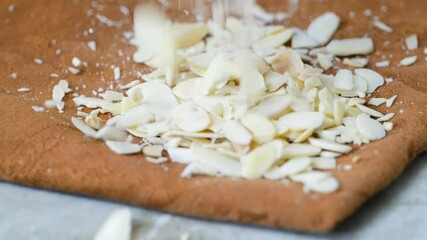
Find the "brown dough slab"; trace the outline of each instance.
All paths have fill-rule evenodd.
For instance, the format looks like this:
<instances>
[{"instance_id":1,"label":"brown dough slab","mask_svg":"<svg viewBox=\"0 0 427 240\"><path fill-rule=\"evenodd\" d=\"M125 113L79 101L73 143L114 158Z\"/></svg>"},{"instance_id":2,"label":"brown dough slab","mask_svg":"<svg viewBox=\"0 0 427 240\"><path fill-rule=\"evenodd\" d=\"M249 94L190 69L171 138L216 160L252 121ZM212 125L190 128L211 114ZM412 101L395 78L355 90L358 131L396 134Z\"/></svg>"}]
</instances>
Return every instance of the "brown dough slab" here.
<instances>
[{"instance_id":1,"label":"brown dough slab","mask_svg":"<svg viewBox=\"0 0 427 240\"><path fill-rule=\"evenodd\" d=\"M395 127L386 138L354 150L349 156L338 160L341 165L350 164L353 156L361 156L361 161L353 165L352 171L335 170L334 174L342 184L340 190L331 194L304 194L300 184L286 185L280 182L263 180L235 180L226 178L198 177L183 179L179 175L184 166L170 163L159 165L146 162L142 155L132 156L119 156L114 154L102 143L85 137L70 125L70 118L75 112L71 94L65 96L66 108L64 115L54 109L39 114L30 109L34 105L41 106L51 95L51 89L59 80L49 76L53 71L70 82L71 86L81 88L78 92L88 94L102 86L105 90L114 76L110 64L118 65L122 70L122 83L136 79L136 71L144 71L144 67L125 60L135 49L124 40L122 32L132 30L131 19L123 16L118 9L119 3L133 8L135 1L101 1L106 9L92 11L113 19L122 19L124 24L122 28L108 27L90 15L91 1L47 0L2 0L0 7L0 179L31 186L106 198L191 216L310 231L330 231L341 221L350 215L370 197L393 181L413 158L427 147L427 75L425 57L421 51L427 46L427 0L393 1L360 0L356 1L301 1L298 10L288 24L305 28L313 17L327 11L334 11L344 20L335 38L360 37L366 34L374 39L377 52L370 56L370 67L384 55L391 59L391 67L376 69L386 77L393 77L396 81L383 87L374 95L380 97L390 97L397 94L398 98L391 108L379 107L382 112L397 112L393 120ZM398 62L406 55L402 38L414 33L418 34L421 48L408 54L420 57L415 65L408 67L397 67ZM370 17L366 17L361 13L368 8L372 9L373 13L394 28L394 32L389 34L373 28ZM88 62L89 66L83 74L75 76L62 71L69 65L72 55ZM85 44L90 40L96 40L98 47L96 52L91 52ZM264 5L274 9L278 1L262 1ZM30 93L20 93L16 90L22 86L32 89ZM82 33L91 26L95 33L86 37ZM38 65L33 62L33 58L43 58L44 64ZM13 3L16 11L9 13L6 9ZM381 4L389 7L386 13L380 11ZM356 18L349 18L349 11L355 11ZM12 72L17 72L17 80L10 77ZM55 55L55 49L62 49L62 54ZM390 40L391 44L384 47L384 40ZM118 56L117 50L123 51L123 57Z\"/></svg>"}]
</instances>

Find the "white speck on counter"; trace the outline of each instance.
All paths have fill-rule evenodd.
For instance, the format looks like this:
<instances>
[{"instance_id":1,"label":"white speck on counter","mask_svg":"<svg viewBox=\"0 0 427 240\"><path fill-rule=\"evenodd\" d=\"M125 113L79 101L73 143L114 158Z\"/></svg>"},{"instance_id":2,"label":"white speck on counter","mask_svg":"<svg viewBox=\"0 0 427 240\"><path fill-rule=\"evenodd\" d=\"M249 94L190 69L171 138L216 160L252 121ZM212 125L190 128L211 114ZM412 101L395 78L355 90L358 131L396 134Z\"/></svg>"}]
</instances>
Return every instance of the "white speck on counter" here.
<instances>
[{"instance_id":1,"label":"white speck on counter","mask_svg":"<svg viewBox=\"0 0 427 240\"><path fill-rule=\"evenodd\" d=\"M44 107L34 106L32 106L32 109L36 112L43 112L45 110Z\"/></svg>"},{"instance_id":2,"label":"white speck on counter","mask_svg":"<svg viewBox=\"0 0 427 240\"><path fill-rule=\"evenodd\" d=\"M17 77L17 73L15 72L14 72L10 74L10 77L14 79L18 78Z\"/></svg>"},{"instance_id":3,"label":"white speck on counter","mask_svg":"<svg viewBox=\"0 0 427 240\"><path fill-rule=\"evenodd\" d=\"M39 58L35 58L33 61L35 62L33 63L40 64L38 65L43 64L43 60Z\"/></svg>"},{"instance_id":4,"label":"white speck on counter","mask_svg":"<svg viewBox=\"0 0 427 240\"><path fill-rule=\"evenodd\" d=\"M89 41L87 44L88 48L93 51L95 52L96 50L96 42L94 41Z\"/></svg>"},{"instance_id":5,"label":"white speck on counter","mask_svg":"<svg viewBox=\"0 0 427 240\"><path fill-rule=\"evenodd\" d=\"M18 91L19 92L30 92L30 89L25 87L21 87L23 88L19 88Z\"/></svg>"}]
</instances>

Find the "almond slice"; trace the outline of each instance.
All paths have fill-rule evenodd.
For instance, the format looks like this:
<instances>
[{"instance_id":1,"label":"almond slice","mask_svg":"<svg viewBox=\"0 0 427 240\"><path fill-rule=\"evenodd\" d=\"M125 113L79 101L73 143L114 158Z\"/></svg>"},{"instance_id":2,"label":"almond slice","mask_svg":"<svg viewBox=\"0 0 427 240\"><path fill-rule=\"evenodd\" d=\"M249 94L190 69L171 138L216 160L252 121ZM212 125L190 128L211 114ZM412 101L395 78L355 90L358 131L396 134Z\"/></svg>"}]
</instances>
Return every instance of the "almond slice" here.
<instances>
[{"instance_id":1,"label":"almond slice","mask_svg":"<svg viewBox=\"0 0 427 240\"><path fill-rule=\"evenodd\" d=\"M258 53L262 52L267 49L271 49L276 48L283 45L290 40L293 34L293 30L291 29L283 29L283 30L276 32L273 34L268 35L254 43L252 46L255 52Z\"/></svg>"},{"instance_id":2,"label":"almond slice","mask_svg":"<svg viewBox=\"0 0 427 240\"><path fill-rule=\"evenodd\" d=\"M411 35L406 38L405 37L405 42L408 50L414 50L418 48L418 38L416 34L413 34Z\"/></svg>"},{"instance_id":3,"label":"almond slice","mask_svg":"<svg viewBox=\"0 0 427 240\"><path fill-rule=\"evenodd\" d=\"M252 113L269 118L275 118L281 116L289 107L292 101L292 98L288 96L276 96L278 97L273 97L269 98L250 109L249 110L250 113Z\"/></svg>"},{"instance_id":4,"label":"almond slice","mask_svg":"<svg viewBox=\"0 0 427 240\"><path fill-rule=\"evenodd\" d=\"M309 141L313 146L316 146L321 148L325 150L342 153L347 153L351 151L353 147L349 146L335 142L323 139L310 138Z\"/></svg>"},{"instance_id":5,"label":"almond slice","mask_svg":"<svg viewBox=\"0 0 427 240\"><path fill-rule=\"evenodd\" d=\"M272 123L266 118L262 116L255 114L248 113L243 116L241 120L242 124L250 131L252 135L254 140L259 143L262 143L270 141L273 139L276 133L276 130Z\"/></svg>"},{"instance_id":6,"label":"almond slice","mask_svg":"<svg viewBox=\"0 0 427 240\"><path fill-rule=\"evenodd\" d=\"M305 157L309 157L318 155L321 151L321 148L310 144L304 144L294 143L285 146L282 151L282 158L288 158L286 159L294 158Z\"/></svg>"},{"instance_id":7,"label":"almond slice","mask_svg":"<svg viewBox=\"0 0 427 240\"><path fill-rule=\"evenodd\" d=\"M123 142L121 141L126 141L126 140L128 137L128 135L123 131L115 127L111 126L105 126L99 130L96 135L96 138L99 139L114 141Z\"/></svg>"},{"instance_id":8,"label":"almond slice","mask_svg":"<svg viewBox=\"0 0 427 240\"><path fill-rule=\"evenodd\" d=\"M391 107L396 99L397 97L397 95L395 95L390 98L386 100L386 107Z\"/></svg>"},{"instance_id":9,"label":"almond slice","mask_svg":"<svg viewBox=\"0 0 427 240\"><path fill-rule=\"evenodd\" d=\"M110 149L111 150L117 154L135 154L141 152L141 148L140 145L127 142L111 141L106 141L105 143Z\"/></svg>"},{"instance_id":10,"label":"almond slice","mask_svg":"<svg viewBox=\"0 0 427 240\"><path fill-rule=\"evenodd\" d=\"M149 145L142 148L142 151L145 156L156 157L158 158L162 156L162 153L164 149L163 146L159 145Z\"/></svg>"},{"instance_id":11,"label":"almond slice","mask_svg":"<svg viewBox=\"0 0 427 240\"><path fill-rule=\"evenodd\" d=\"M225 156L221 154L216 151L210 150L203 147L197 146L192 151L197 160L197 161L210 168L214 169L221 175L227 176L238 177L241 175L241 164L233 159Z\"/></svg>"},{"instance_id":12,"label":"almond slice","mask_svg":"<svg viewBox=\"0 0 427 240\"><path fill-rule=\"evenodd\" d=\"M400 63L401 66L409 66L413 64L417 61L417 56L410 56L408 57L407 57L401 60Z\"/></svg>"},{"instance_id":13,"label":"almond slice","mask_svg":"<svg viewBox=\"0 0 427 240\"><path fill-rule=\"evenodd\" d=\"M307 34L309 35L314 39L321 45L323 45L327 43L332 37L338 28L340 23L340 18L334 13L330 12L326 12L313 20L307 29Z\"/></svg>"},{"instance_id":14,"label":"almond slice","mask_svg":"<svg viewBox=\"0 0 427 240\"><path fill-rule=\"evenodd\" d=\"M353 58L345 58L343 62L343 64L353 67L359 68L363 68L364 67L368 64L369 60L367 58L355 57Z\"/></svg>"},{"instance_id":15,"label":"almond slice","mask_svg":"<svg viewBox=\"0 0 427 240\"><path fill-rule=\"evenodd\" d=\"M251 134L240 124L236 121L229 121L225 122L221 131L228 140L234 143L241 145L247 145L251 142L252 138Z\"/></svg>"},{"instance_id":16,"label":"almond slice","mask_svg":"<svg viewBox=\"0 0 427 240\"><path fill-rule=\"evenodd\" d=\"M384 116L383 114L377 111L360 104L356 104L357 107L363 112L369 115L376 117L380 117Z\"/></svg>"},{"instance_id":17,"label":"almond slice","mask_svg":"<svg viewBox=\"0 0 427 240\"><path fill-rule=\"evenodd\" d=\"M198 23L174 23L172 26L173 35L175 39L176 44L178 48L187 48L192 46L200 42L207 35L208 31L207 25L201 22L196 22Z\"/></svg>"},{"instance_id":18,"label":"almond slice","mask_svg":"<svg viewBox=\"0 0 427 240\"><path fill-rule=\"evenodd\" d=\"M381 139L385 137L386 133L384 128L382 124L376 120L372 119L364 114L360 114L357 118L356 120L357 128L361 133L363 136L372 141Z\"/></svg>"},{"instance_id":19,"label":"almond slice","mask_svg":"<svg viewBox=\"0 0 427 240\"><path fill-rule=\"evenodd\" d=\"M95 235L94 240L126 240L131 239L132 224L131 223L132 219L132 215L131 211L127 208L123 208L114 211L104 222L100 228Z\"/></svg>"},{"instance_id":20,"label":"almond slice","mask_svg":"<svg viewBox=\"0 0 427 240\"><path fill-rule=\"evenodd\" d=\"M174 119L174 123L181 129L188 132L199 132L204 130L208 128L211 122L210 116L206 111L192 103L183 103L178 106L175 110Z\"/></svg>"},{"instance_id":21,"label":"almond slice","mask_svg":"<svg viewBox=\"0 0 427 240\"><path fill-rule=\"evenodd\" d=\"M315 182L311 182L304 185L305 189L314 191L320 193L329 193L337 191L339 187L339 183L337 179L331 176L326 178Z\"/></svg>"},{"instance_id":22,"label":"almond slice","mask_svg":"<svg viewBox=\"0 0 427 240\"><path fill-rule=\"evenodd\" d=\"M340 153L328 151L323 151L320 153L320 157L330 158L334 158L339 157L343 154Z\"/></svg>"},{"instance_id":23,"label":"almond slice","mask_svg":"<svg viewBox=\"0 0 427 240\"><path fill-rule=\"evenodd\" d=\"M342 125L343 120L345 113L345 99L341 98L338 98L334 100L334 117L335 125L339 126Z\"/></svg>"},{"instance_id":24,"label":"almond slice","mask_svg":"<svg viewBox=\"0 0 427 240\"><path fill-rule=\"evenodd\" d=\"M296 49L297 48L314 48L320 45L315 39L306 32L301 30L295 29L293 34L291 44L292 48Z\"/></svg>"},{"instance_id":25,"label":"almond slice","mask_svg":"<svg viewBox=\"0 0 427 240\"><path fill-rule=\"evenodd\" d=\"M242 176L249 179L254 179L259 178L272 166L279 156L278 152L282 149L283 145L280 141L273 141L275 142L270 142L256 148L241 158L242 168Z\"/></svg>"},{"instance_id":26,"label":"almond slice","mask_svg":"<svg viewBox=\"0 0 427 240\"><path fill-rule=\"evenodd\" d=\"M353 89L353 76L351 71L346 69L340 69L336 74L334 80L334 86L339 89L345 90L349 90Z\"/></svg>"},{"instance_id":27,"label":"almond slice","mask_svg":"<svg viewBox=\"0 0 427 240\"><path fill-rule=\"evenodd\" d=\"M395 115L395 113L389 113L375 120L380 121L387 121L394 117Z\"/></svg>"},{"instance_id":28,"label":"almond slice","mask_svg":"<svg viewBox=\"0 0 427 240\"><path fill-rule=\"evenodd\" d=\"M326 47L327 51L335 55L340 56L347 56L364 54L368 54L374 51L374 46L373 42L371 38L350 38L352 39L332 40Z\"/></svg>"},{"instance_id":29,"label":"almond slice","mask_svg":"<svg viewBox=\"0 0 427 240\"><path fill-rule=\"evenodd\" d=\"M219 89L226 85L229 80L230 76L226 65L229 60L226 58L224 54L219 54L211 61L207 69L203 80L202 89L203 94L207 95L213 92L214 90Z\"/></svg>"},{"instance_id":30,"label":"almond slice","mask_svg":"<svg viewBox=\"0 0 427 240\"><path fill-rule=\"evenodd\" d=\"M265 76L265 83L266 87L269 92L273 92L276 91L286 83L286 79L283 75L273 71L269 71Z\"/></svg>"},{"instance_id":31,"label":"almond slice","mask_svg":"<svg viewBox=\"0 0 427 240\"><path fill-rule=\"evenodd\" d=\"M314 158L311 158L311 160L313 168L322 170L326 170L335 169L336 167L336 159L333 157L318 157Z\"/></svg>"},{"instance_id":32,"label":"almond slice","mask_svg":"<svg viewBox=\"0 0 427 240\"><path fill-rule=\"evenodd\" d=\"M311 159L307 157L303 157L305 158L294 158L289 160L285 163L279 167L272 170L264 174L264 177L271 180L275 180L279 179L302 172L308 168L309 167L311 163Z\"/></svg>"},{"instance_id":33,"label":"almond slice","mask_svg":"<svg viewBox=\"0 0 427 240\"><path fill-rule=\"evenodd\" d=\"M184 164L189 164L196 161L196 159L194 155L192 150L188 148L168 148L167 151L173 163L174 162Z\"/></svg>"},{"instance_id":34,"label":"almond slice","mask_svg":"<svg viewBox=\"0 0 427 240\"><path fill-rule=\"evenodd\" d=\"M387 99L383 98L371 98L368 103L368 104L376 106L378 106L382 104L386 103Z\"/></svg>"},{"instance_id":35,"label":"almond slice","mask_svg":"<svg viewBox=\"0 0 427 240\"><path fill-rule=\"evenodd\" d=\"M92 138L97 138L97 132L86 124L86 123L79 119L74 117L72 117L71 120L74 126L79 130L85 135Z\"/></svg>"},{"instance_id":36,"label":"almond slice","mask_svg":"<svg viewBox=\"0 0 427 240\"><path fill-rule=\"evenodd\" d=\"M378 73L372 70L368 69L357 69L354 71L356 75L360 77L367 82L368 86L367 91L367 93L373 93L378 87L383 85L384 83L384 78Z\"/></svg>"},{"instance_id":37,"label":"almond slice","mask_svg":"<svg viewBox=\"0 0 427 240\"><path fill-rule=\"evenodd\" d=\"M317 128L321 126L324 120L324 116L322 113L316 112L294 112L285 115L280 118L279 121L282 125L283 124L293 131L297 131L309 129L313 129Z\"/></svg>"}]
</instances>

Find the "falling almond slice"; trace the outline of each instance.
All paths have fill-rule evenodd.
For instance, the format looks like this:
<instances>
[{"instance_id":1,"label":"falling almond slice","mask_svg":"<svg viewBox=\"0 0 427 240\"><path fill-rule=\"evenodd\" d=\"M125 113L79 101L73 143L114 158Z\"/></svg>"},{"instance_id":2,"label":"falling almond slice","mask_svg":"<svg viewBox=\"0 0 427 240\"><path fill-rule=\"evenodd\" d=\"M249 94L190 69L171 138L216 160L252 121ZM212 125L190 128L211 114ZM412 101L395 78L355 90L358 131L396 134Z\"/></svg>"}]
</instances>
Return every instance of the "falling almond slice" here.
<instances>
[{"instance_id":1,"label":"falling almond slice","mask_svg":"<svg viewBox=\"0 0 427 240\"><path fill-rule=\"evenodd\" d=\"M347 56L364 54L368 54L374 51L374 46L373 42L371 38L351 38L353 39L332 40L326 47L327 51L335 55L340 56Z\"/></svg>"},{"instance_id":2,"label":"falling almond slice","mask_svg":"<svg viewBox=\"0 0 427 240\"><path fill-rule=\"evenodd\" d=\"M410 56L408 57L407 57L401 60L400 63L401 66L409 66L414 64L417 60L417 56Z\"/></svg>"},{"instance_id":3,"label":"falling almond slice","mask_svg":"<svg viewBox=\"0 0 427 240\"><path fill-rule=\"evenodd\" d=\"M255 52L259 53L267 49L272 49L283 45L290 40L293 34L293 30L291 29L284 29L284 30L277 32L273 33L275 34L268 35L253 44L253 48Z\"/></svg>"},{"instance_id":4,"label":"falling almond slice","mask_svg":"<svg viewBox=\"0 0 427 240\"><path fill-rule=\"evenodd\" d=\"M198 23L174 23L172 26L173 35L175 38L176 43L178 48L187 48L192 46L200 42L207 34L208 30L207 25L201 22L196 22Z\"/></svg>"},{"instance_id":5,"label":"falling almond slice","mask_svg":"<svg viewBox=\"0 0 427 240\"><path fill-rule=\"evenodd\" d=\"M323 45L327 43L332 37L338 28L340 23L340 18L334 13L330 12L326 12L315 19L313 20L307 29L307 34L313 38L321 45Z\"/></svg>"},{"instance_id":6,"label":"falling almond slice","mask_svg":"<svg viewBox=\"0 0 427 240\"><path fill-rule=\"evenodd\" d=\"M131 239L131 235L132 227L131 223L132 219L132 215L131 211L127 208L123 208L115 211L106 219L100 228L95 235L94 240L127 240Z\"/></svg>"}]
</instances>

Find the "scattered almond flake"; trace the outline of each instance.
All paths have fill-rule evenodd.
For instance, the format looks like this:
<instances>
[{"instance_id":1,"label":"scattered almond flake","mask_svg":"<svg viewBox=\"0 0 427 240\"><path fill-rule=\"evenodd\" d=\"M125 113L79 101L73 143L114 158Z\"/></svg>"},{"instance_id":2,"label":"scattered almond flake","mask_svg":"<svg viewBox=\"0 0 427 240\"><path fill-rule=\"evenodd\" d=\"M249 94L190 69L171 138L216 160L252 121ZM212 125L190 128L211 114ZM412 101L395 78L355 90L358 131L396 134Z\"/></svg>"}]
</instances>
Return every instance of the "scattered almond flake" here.
<instances>
[{"instance_id":1,"label":"scattered almond flake","mask_svg":"<svg viewBox=\"0 0 427 240\"><path fill-rule=\"evenodd\" d=\"M383 31L388 33L392 33L393 31L393 29L388 25L382 22L378 19L375 19L373 22L373 26Z\"/></svg>"},{"instance_id":2,"label":"scattered almond flake","mask_svg":"<svg viewBox=\"0 0 427 240\"><path fill-rule=\"evenodd\" d=\"M55 78L59 78L59 74L56 73L52 73L51 72L50 77Z\"/></svg>"},{"instance_id":3,"label":"scattered almond flake","mask_svg":"<svg viewBox=\"0 0 427 240\"><path fill-rule=\"evenodd\" d=\"M250 114L245 114L241 120L242 124L250 131L252 135L254 140L259 143L262 143L270 141L275 137L276 132L275 128L271 122L266 118L262 116L254 114L248 113Z\"/></svg>"},{"instance_id":4,"label":"scattered almond flake","mask_svg":"<svg viewBox=\"0 0 427 240\"><path fill-rule=\"evenodd\" d=\"M87 45L90 50L94 52L96 51L97 47L97 45L95 41L90 41L86 43L88 44Z\"/></svg>"},{"instance_id":5,"label":"scattered almond flake","mask_svg":"<svg viewBox=\"0 0 427 240\"><path fill-rule=\"evenodd\" d=\"M361 114L357 117L356 122L357 128L363 136L367 138L369 140L378 140L384 138L386 134L385 130L381 123L376 120L370 118L370 117L363 114Z\"/></svg>"},{"instance_id":6,"label":"scattered almond flake","mask_svg":"<svg viewBox=\"0 0 427 240\"><path fill-rule=\"evenodd\" d=\"M407 57L401 60L400 63L401 66L409 66L413 64L417 61L417 56L409 56L411 57Z\"/></svg>"},{"instance_id":7,"label":"scattered almond flake","mask_svg":"<svg viewBox=\"0 0 427 240\"><path fill-rule=\"evenodd\" d=\"M401 109L398 111L402 114L405 112L403 111L405 110Z\"/></svg>"},{"instance_id":8,"label":"scattered almond flake","mask_svg":"<svg viewBox=\"0 0 427 240\"><path fill-rule=\"evenodd\" d=\"M129 83L125 85L121 85L120 84L119 89L125 90L123 89L129 89L136 86L137 84L138 86L141 82L139 80L135 80L133 81L132 81Z\"/></svg>"},{"instance_id":9,"label":"scattered almond flake","mask_svg":"<svg viewBox=\"0 0 427 240\"><path fill-rule=\"evenodd\" d=\"M62 50L61 49L57 49L55 52L56 56L57 55L61 54Z\"/></svg>"},{"instance_id":10,"label":"scattered almond flake","mask_svg":"<svg viewBox=\"0 0 427 240\"><path fill-rule=\"evenodd\" d=\"M292 48L314 48L320 45L317 41L306 32L301 30L295 30L293 35L292 38L291 44Z\"/></svg>"},{"instance_id":11,"label":"scattered almond flake","mask_svg":"<svg viewBox=\"0 0 427 240\"><path fill-rule=\"evenodd\" d=\"M82 65L82 61L78 58L77 57L73 57L71 61L72 65L77 68L81 66Z\"/></svg>"},{"instance_id":12,"label":"scattered almond flake","mask_svg":"<svg viewBox=\"0 0 427 240\"><path fill-rule=\"evenodd\" d=\"M406 46L408 50L414 50L418 48L418 38L416 34L413 34L411 35L406 38L405 39Z\"/></svg>"},{"instance_id":13,"label":"scattered almond flake","mask_svg":"<svg viewBox=\"0 0 427 240\"><path fill-rule=\"evenodd\" d=\"M228 140L234 143L241 145L247 145L251 142L252 138L252 137L248 130L247 131L241 124L236 121L227 121L223 126L221 131Z\"/></svg>"},{"instance_id":14,"label":"scattered almond flake","mask_svg":"<svg viewBox=\"0 0 427 240\"><path fill-rule=\"evenodd\" d=\"M390 61L386 60L378 62L375 63L376 68L377 67L386 67L390 66Z\"/></svg>"},{"instance_id":15,"label":"scattered almond flake","mask_svg":"<svg viewBox=\"0 0 427 240\"><path fill-rule=\"evenodd\" d=\"M114 80L119 81L121 76L120 68L119 67L115 67L113 68L114 76Z\"/></svg>"},{"instance_id":16,"label":"scattered almond flake","mask_svg":"<svg viewBox=\"0 0 427 240\"><path fill-rule=\"evenodd\" d=\"M394 125L392 122L385 122L384 121L383 126L386 131L391 131L393 129Z\"/></svg>"},{"instance_id":17,"label":"scattered almond flake","mask_svg":"<svg viewBox=\"0 0 427 240\"><path fill-rule=\"evenodd\" d=\"M372 16L373 13L371 9L365 9L363 13L363 15L367 17Z\"/></svg>"},{"instance_id":18,"label":"scattered almond flake","mask_svg":"<svg viewBox=\"0 0 427 240\"><path fill-rule=\"evenodd\" d=\"M129 8L125 7L127 6L121 5L119 7L120 12L125 16L130 16L130 12Z\"/></svg>"},{"instance_id":19,"label":"scattered almond flake","mask_svg":"<svg viewBox=\"0 0 427 240\"><path fill-rule=\"evenodd\" d=\"M395 115L395 113L389 113L377 119L377 121L387 121L394 117Z\"/></svg>"},{"instance_id":20,"label":"scattered almond flake","mask_svg":"<svg viewBox=\"0 0 427 240\"><path fill-rule=\"evenodd\" d=\"M397 95L395 95L390 98L386 100L386 105L387 107L391 107L396 99L397 97Z\"/></svg>"},{"instance_id":21,"label":"scattered almond flake","mask_svg":"<svg viewBox=\"0 0 427 240\"><path fill-rule=\"evenodd\" d=\"M101 128L102 126L102 121L99 117L90 115L86 115L88 116L85 116L85 123L90 127L97 130Z\"/></svg>"},{"instance_id":22,"label":"scattered almond flake","mask_svg":"<svg viewBox=\"0 0 427 240\"><path fill-rule=\"evenodd\" d=\"M378 117L378 118L383 116L383 114L377 111L360 104L356 104L357 107L363 112L369 115L374 117Z\"/></svg>"},{"instance_id":23,"label":"scattered almond flake","mask_svg":"<svg viewBox=\"0 0 427 240\"><path fill-rule=\"evenodd\" d=\"M355 57L353 58L345 58L343 62L343 64L345 64L352 67L362 68L366 66L368 64L368 60L367 58Z\"/></svg>"},{"instance_id":24,"label":"scattered almond flake","mask_svg":"<svg viewBox=\"0 0 427 240\"><path fill-rule=\"evenodd\" d=\"M199 132L204 130L208 128L211 123L211 120L209 115L206 111L194 104L190 103L183 103L176 108L174 118L174 122L181 130L189 132Z\"/></svg>"},{"instance_id":25,"label":"scattered almond flake","mask_svg":"<svg viewBox=\"0 0 427 240\"><path fill-rule=\"evenodd\" d=\"M140 145L127 142L109 141L105 141L106 144L111 150L117 154L125 154L123 155L131 154L135 154L141 152L141 147Z\"/></svg>"},{"instance_id":26,"label":"scattered almond flake","mask_svg":"<svg viewBox=\"0 0 427 240\"><path fill-rule=\"evenodd\" d=\"M163 148L163 146L159 145L149 145L142 148L142 150L144 155L152 157L156 157L158 158L162 156Z\"/></svg>"},{"instance_id":27,"label":"scattered almond flake","mask_svg":"<svg viewBox=\"0 0 427 240\"><path fill-rule=\"evenodd\" d=\"M322 125L324 119L324 115L322 113L316 112L295 112L293 113L287 114L280 118L279 122L284 125L291 130L297 130L314 129Z\"/></svg>"},{"instance_id":28,"label":"scattered almond flake","mask_svg":"<svg viewBox=\"0 0 427 240\"><path fill-rule=\"evenodd\" d=\"M96 14L96 18L102 23L108 26L109 27L120 27L122 26L122 22L120 21L114 21L102 15L98 14Z\"/></svg>"},{"instance_id":29,"label":"scattered almond flake","mask_svg":"<svg viewBox=\"0 0 427 240\"><path fill-rule=\"evenodd\" d=\"M395 80L392 78L387 78L386 77L385 82L389 83L388 84L393 82Z\"/></svg>"},{"instance_id":30,"label":"scattered almond flake","mask_svg":"<svg viewBox=\"0 0 427 240\"><path fill-rule=\"evenodd\" d=\"M289 160L277 168L273 168L273 169L264 174L264 177L271 180L276 180L280 179L302 172L307 169L308 169L311 163L312 162L310 158L306 157L304 158L294 158Z\"/></svg>"},{"instance_id":31,"label":"scattered almond flake","mask_svg":"<svg viewBox=\"0 0 427 240\"><path fill-rule=\"evenodd\" d=\"M28 88L24 87L20 88L16 91L21 92L28 92L32 91Z\"/></svg>"},{"instance_id":32,"label":"scattered almond flake","mask_svg":"<svg viewBox=\"0 0 427 240\"><path fill-rule=\"evenodd\" d=\"M423 53L427 55L427 46L425 49L424 47Z\"/></svg>"},{"instance_id":33,"label":"scattered almond flake","mask_svg":"<svg viewBox=\"0 0 427 240\"><path fill-rule=\"evenodd\" d=\"M352 149L352 147L334 142L332 141L325 140L323 139L309 138L309 142L314 146L320 147L321 148L325 150L342 153L347 153L351 151Z\"/></svg>"},{"instance_id":34,"label":"scattered almond flake","mask_svg":"<svg viewBox=\"0 0 427 240\"><path fill-rule=\"evenodd\" d=\"M17 73L15 72L14 72L10 74L10 77L14 79L18 78L17 77Z\"/></svg>"},{"instance_id":35,"label":"scattered almond flake","mask_svg":"<svg viewBox=\"0 0 427 240\"><path fill-rule=\"evenodd\" d=\"M32 109L36 112L43 112L45 110L44 107L34 106L32 106Z\"/></svg>"},{"instance_id":36,"label":"scattered almond flake","mask_svg":"<svg viewBox=\"0 0 427 240\"><path fill-rule=\"evenodd\" d=\"M94 240L117 240L121 239L122 240L131 239L132 225L132 215L131 211L127 208L123 208L116 210L110 215L109 215L95 235Z\"/></svg>"},{"instance_id":37,"label":"scattered almond flake","mask_svg":"<svg viewBox=\"0 0 427 240\"><path fill-rule=\"evenodd\" d=\"M12 3L10 6L9 4L8 10L9 12L13 12L15 9L15 7Z\"/></svg>"},{"instance_id":38,"label":"scattered almond flake","mask_svg":"<svg viewBox=\"0 0 427 240\"><path fill-rule=\"evenodd\" d=\"M383 98L371 98L368 103L368 104L376 106L378 106L387 102L387 99Z\"/></svg>"},{"instance_id":39,"label":"scattered almond flake","mask_svg":"<svg viewBox=\"0 0 427 240\"><path fill-rule=\"evenodd\" d=\"M347 164L343 166L343 169L346 171L350 171L352 169L352 165L351 164Z\"/></svg>"},{"instance_id":40,"label":"scattered almond flake","mask_svg":"<svg viewBox=\"0 0 427 240\"><path fill-rule=\"evenodd\" d=\"M307 34L309 35L317 41L320 45L324 45L325 44L330 40L338 28L340 23L340 19L335 13L329 12L327 12L323 14L314 19L308 27L307 30Z\"/></svg>"},{"instance_id":41,"label":"scattered almond flake","mask_svg":"<svg viewBox=\"0 0 427 240\"><path fill-rule=\"evenodd\" d=\"M224 176L237 177L244 173L243 172L241 164L237 161L226 156L216 151L210 150L203 147L195 147L192 151L198 162L207 168L213 170L217 175Z\"/></svg>"},{"instance_id":42,"label":"scattered almond flake","mask_svg":"<svg viewBox=\"0 0 427 240\"><path fill-rule=\"evenodd\" d=\"M332 40L326 47L327 51L335 55L340 56L347 56L364 54L368 54L374 51L374 46L373 42L371 38L350 38L352 39Z\"/></svg>"},{"instance_id":43,"label":"scattered almond flake","mask_svg":"<svg viewBox=\"0 0 427 240\"><path fill-rule=\"evenodd\" d=\"M74 67L69 67L67 68L70 73L76 75L80 74L80 70Z\"/></svg>"},{"instance_id":44,"label":"scattered almond flake","mask_svg":"<svg viewBox=\"0 0 427 240\"><path fill-rule=\"evenodd\" d=\"M43 60L39 58L36 58L32 61L35 61L33 62L40 65L43 64Z\"/></svg>"}]
</instances>

